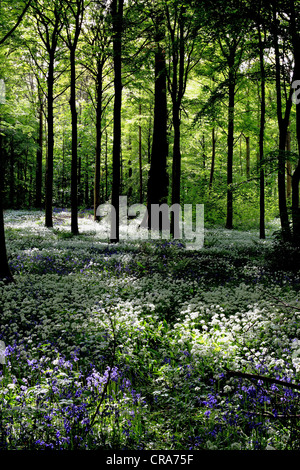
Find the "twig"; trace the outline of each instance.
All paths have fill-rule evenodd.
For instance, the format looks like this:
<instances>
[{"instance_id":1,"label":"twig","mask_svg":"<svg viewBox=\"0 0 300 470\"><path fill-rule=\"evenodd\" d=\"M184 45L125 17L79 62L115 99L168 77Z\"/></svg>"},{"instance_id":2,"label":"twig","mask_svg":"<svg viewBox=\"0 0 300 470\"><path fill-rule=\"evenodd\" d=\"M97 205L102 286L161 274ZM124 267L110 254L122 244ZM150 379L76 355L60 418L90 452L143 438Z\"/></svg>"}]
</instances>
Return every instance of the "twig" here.
<instances>
[{"instance_id":1,"label":"twig","mask_svg":"<svg viewBox=\"0 0 300 470\"><path fill-rule=\"evenodd\" d=\"M300 390L300 385L284 381L277 379L256 374L245 373L238 371L226 370L227 374L230 376L240 377L249 379L254 380L260 380L268 382L277 384L288 388Z\"/></svg>"},{"instance_id":2,"label":"twig","mask_svg":"<svg viewBox=\"0 0 300 470\"><path fill-rule=\"evenodd\" d=\"M263 291L263 289L258 288L258 290L260 290L264 292L268 297L272 299L272 298L284 305L287 308L291 308L299 311L300 310L300 306L296 306L290 305L286 303L279 298L273 295L269 294L265 291Z\"/></svg>"}]
</instances>

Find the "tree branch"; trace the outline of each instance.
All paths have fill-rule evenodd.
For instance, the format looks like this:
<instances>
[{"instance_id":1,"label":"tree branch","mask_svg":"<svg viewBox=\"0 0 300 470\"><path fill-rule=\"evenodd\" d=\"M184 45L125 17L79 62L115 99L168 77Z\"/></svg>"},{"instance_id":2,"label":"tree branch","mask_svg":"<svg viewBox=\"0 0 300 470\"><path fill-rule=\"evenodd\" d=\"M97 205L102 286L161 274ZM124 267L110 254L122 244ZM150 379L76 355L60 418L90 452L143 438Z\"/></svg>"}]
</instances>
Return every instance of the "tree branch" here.
<instances>
[{"instance_id":1,"label":"tree branch","mask_svg":"<svg viewBox=\"0 0 300 470\"><path fill-rule=\"evenodd\" d=\"M32 1L33 0L29 0L22 12L13 28L1 39L0 40L0 45L2 45L13 33L20 24L28 9Z\"/></svg>"}]
</instances>

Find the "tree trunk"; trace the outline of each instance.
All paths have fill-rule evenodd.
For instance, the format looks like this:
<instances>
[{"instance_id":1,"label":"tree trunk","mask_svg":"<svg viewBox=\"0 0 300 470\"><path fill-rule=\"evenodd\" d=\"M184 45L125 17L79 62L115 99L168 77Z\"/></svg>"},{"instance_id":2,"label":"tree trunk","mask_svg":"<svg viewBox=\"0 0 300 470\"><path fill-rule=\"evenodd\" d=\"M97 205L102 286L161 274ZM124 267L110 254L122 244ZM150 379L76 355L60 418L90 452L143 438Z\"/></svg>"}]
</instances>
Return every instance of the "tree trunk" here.
<instances>
[{"instance_id":1,"label":"tree trunk","mask_svg":"<svg viewBox=\"0 0 300 470\"><path fill-rule=\"evenodd\" d=\"M14 171L15 161L14 142L14 138L12 134L11 141L11 146L10 165L10 201L9 201L11 209L12 208L14 208L15 198L15 182Z\"/></svg>"},{"instance_id":2,"label":"tree trunk","mask_svg":"<svg viewBox=\"0 0 300 470\"><path fill-rule=\"evenodd\" d=\"M78 167L78 142L77 119L78 119L76 107L76 72L75 51L75 47L70 47L70 64L71 70L70 93L70 105L72 120L72 149L71 172L71 231L73 235L79 235L78 224L78 173L77 175Z\"/></svg>"},{"instance_id":3,"label":"tree trunk","mask_svg":"<svg viewBox=\"0 0 300 470\"><path fill-rule=\"evenodd\" d=\"M2 201L3 195L2 188L3 190L3 175L4 167L3 163L2 140L1 117L0 120L0 279L9 282L13 282L13 278L10 271L8 263L6 247L5 238L4 222L3 209L3 205Z\"/></svg>"},{"instance_id":4,"label":"tree trunk","mask_svg":"<svg viewBox=\"0 0 300 470\"><path fill-rule=\"evenodd\" d=\"M42 167L43 145L43 105L41 92L39 92L39 132L37 142L38 146L36 154L36 176L35 187L36 191L35 198L35 208L42 208Z\"/></svg>"},{"instance_id":5,"label":"tree trunk","mask_svg":"<svg viewBox=\"0 0 300 470\"><path fill-rule=\"evenodd\" d=\"M53 227L52 211L53 197L53 166L54 144L54 125L53 104L54 98L53 94L54 78L54 54L50 55L48 71L47 84L48 91L47 102L48 110L47 108L47 113L48 129L46 165L45 184L45 224L47 228Z\"/></svg>"},{"instance_id":6,"label":"tree trunk","mask_svg":"<svg viewBox=\"0 0 300 470\"><path fill-rule=\"evenodd\" d=\"M108 198L108 134L106 129L105 131L105 202L107 202Z\"/></svg>"},{"instance_id":7,"label":"tree trunk","mask_svg":"<svg viewBox=\"0 0 300 470\"><path fill-rule=\"evenodd\" d=\"M181 105L185 87L187 76L185 73L185 52L184 29L184 15L186 7L187 6L183 5L180 8L178 23L179 27L178 38L175 39L173 31L173 42L172 46L173 50L172 56L173 64L172 97L173 111L172 109L173 121L174 138L173 151L172 178L172 205L176 204L180 205L181 179L181 137L180 128L181 124L180 113ZM179 238L180 233L179 220L179 214L177 214L173 211L171 214L171 234L172 238Z\"/></svg>"},{"instance_id":8,"label":"tree trunk","mask_svg":"<svg viewBox=\"0 0 300 470\"><path fill-rule=\"evenodd\" d=\"M167 101L166 78L166 69L165 54L160 43L164 36L164 32L158 31L156 38L155 67L155 82L154 105L154 114L153 129L152 148L150 154L150 166L148 182L148 228L151 228L151 204L162 204L167 202L168 190L167 157L168 153L167 130ZM155 230L163 229L160 222L158 227L152 227ZM148 141L150 145L150 137Z\"/></svg>"},{"instance_id":9,"label":"tree trunk","mask_svg":"<svg viewBox=\"0 0 300 470\"><path fill-rule=\"evenodd\" d=\"M216 146L215 127L213 127L212 130L212 157L210 174L209 189L209 193L212 189L214 175L215 161Z\"/></svg>"},{"instance_id":10,"label":"tree trunk","mask_svg":"<svg viewBox=\"0 0 300 470\"><path fill-rule=\"evenodd\" d=\"M264 154L264 142L265 120L265 105L266 107L265 98L265 77L264 54L260 27L258 24L258 31L260 58L261 82L261 92L260 115L260 121L259 144L259 155L260 177L260 239L265 239L265 175L263 166Z\"/></svg>"},{"instance_id":11,"label":"tree trunk","mask_svg":"<svg viewBox=\"0 0 300 470\"><path fill-rule=\"evenodd\" d=\"M99 218L96 214L98 206L101 204L100 193L101 164L101 151L102 129L102 104L103 86L102 82L103 78L103 66L102 61L98 58L97 67L97 77L96 81L97 93L96 118L96 149L95 168L94 191L94 220L99 220Z\"/></svg>"},{"instance_id":12,"label":"tree trunk","mask_svg":"<svg viewBox=\"0 0 300 470\"><path fill-rule=\"evenodd\" d=\"M288 201L290 201L292 193L292 166L290 160L287 160L286 173L287 173L286 178L286 196ZM287 152L290 152L291 150L291 133L289 129L288 129L287 133L286 148Z\"/></svg>"},{"instance_id":13,"label":"tree trunk","mask_svg":"<svg viewBox=\"0 0 300 470\"><path fill-rule=\"evenodd\" d=\"M227 143L228 147L227 166L227 210L226 229L233 229L233 193L232 189L233 177L233 158L234 136L234 117L235 95L235 84L234 73L232 69L233 65L232 63L229 72L229 97L228 120L228 136Z\"/></svg>"},{"instance_id":14,"label":"tree trunk","mask_svg":"<svg viewBox=\"0 0 300 470\"><path fill-rule=\"evenodd\" d=\"M86 207L90 207L89 194L89 157L88 153L86 153L85 172L85 184L84 197L85 205Z\"/></svg>"},{"instance_id":15,"label":"tree trunk","mask_svg":"<svg viewBox=\"0 0 300 470\"><path fill-rule=\"evenodd\" d=\"M62 145L62 175L61 194L61 206L64 207L64 189L66 185L65 168L65 132L63 128Z\"/></svg>"},{"instance_id":16,"label":"tree trunk","mask_svg":"<svg viewBox=\"0 0 300 470\"><path fill-rule=\"evenodd\" d=\"M293 174L292 181L292 206L293 228L293 241L296 246L300 247L300 219L299 196L299 192L300 170L300 159L297 166Z\"/></svg>"},{"instance_id":17,"label":"tree trunk","mask_svg":"<svg viewBox=\"0 0 300 470\"><path fill-rule=\"evenodd\" d=\"M296 246L300 247L300 219L299 196L300 168L300 158L299 159L297 166L292 176L292 208L293 230L293 241ZM300 76L300 38L298 30L296 23L296 19L298 14L295 10L295 4L294 0L290 0L291 19L290 24L293 48L294 59L295 63L294 76L298 80ZM298 146L298 152L300 157L300 106L298 102L296 105L296 131Z\"/></svg>"},{"instance_id":18,"label":"tree trunk","mask_svg":"<svg viewBox=\"0 0 300 470\"><path fill-rule=\"evenodd\" d=\"M113 115L114 119L113 140L113 173L112 196L112 205L115 210L115 218L112 216L111 223L111 242L119 242L119 207L120 185L120 174L121 152L121 117L122 95L122 42L123 20L123 12L124 0L113 0L112 3L113 36L114 86L115 95L114 100L114 110Z\"/></svg>"},{"instance_id":19,"label":"tree trunk","mask_svg":"<svg viewBox=\"0 0 300 470\"><path fill-rule=\"evenodd\" d=\"M248 180L250 177L250 138L248 135L246 138L245 136L246 144L246 176Z\"/></svg>"},{"instance_id":20,"label":"tree trunk","mask_svg":"<svg viewBox=\"0 0 300 470\"><path fill-rule=\"evenodd\" d=\"M143 202L143 182L142 163L142 131L141 122L139 125L139 196L140 204L144 203ZM139 104L139 114L141 118L142 107L141 109L141 104Z\"/></svg>"},{"instance_id":21,"label":"tree trunk","mask_svg":"<svg viewBox=\"0 0 300 470\"><path fill-rule=\"evenodd\" d=\"M174 137L173 154L172 177L172 205L176 204L180 204L180 195L181 173L181 166L180 133L180 108L178 103L173 103L173 121ZM171 214L171 234L173 238L179 238L179 217L175 217L175 213L173 211Z\"/></svg>"},{"instance_id":22,"label":"tree trunk","mask_svg":"<svg viewBox=\"0 0 300 470\"><path fill-rule=\"evenodd\" d=\"M277 115L279 131L279 145L278 168L278 187L279 209L283 239L287 241L291 239L291 234L288 215L286 199L285 170L285 152L286 140L289 118L291 107L291 101L289 98L286 103L285 116L282 116L282 100L281 96L282 92L281 81L281 71L280 56L278 40L278 34L276 28L274 28L274 33L275 67L276 90L277 100ZM274 25L278 24L277 23L275 6L273 12Z\"/></svg>"}]
</instances>

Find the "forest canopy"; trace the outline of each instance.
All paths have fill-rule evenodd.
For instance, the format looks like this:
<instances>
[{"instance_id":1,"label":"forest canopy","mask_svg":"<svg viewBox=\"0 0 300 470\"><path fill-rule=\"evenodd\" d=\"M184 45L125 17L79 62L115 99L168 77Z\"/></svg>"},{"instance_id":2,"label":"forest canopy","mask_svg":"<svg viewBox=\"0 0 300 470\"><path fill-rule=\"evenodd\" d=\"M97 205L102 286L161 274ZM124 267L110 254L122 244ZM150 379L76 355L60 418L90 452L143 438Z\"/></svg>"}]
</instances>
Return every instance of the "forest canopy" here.
<instances>
[{"instance_id":1,"label":"forest canopy","mask_svg":"<svg viewBox=\"0 0 300 470\"><path fill-rule=\"evenodd\" d=\"M78 209L93 209L95 221L99 205L109 201L116 209L118 227L119 196L126 195L130 204L203 204L205 208L205 224L232 228L256 226L264 239L266 222L279 216L284 240L299 244L299 107L296 103L299 75L299 4L293 0L262 2L258 0L220 1L169 0L165 2L118 0L104 1L82 0L37 0L8 2L4 0L0 6L1 36L0 40L1 122L2 207L7 208L45 208L45 226L52 227L53 207L71 207L71 233L78 234ZM175 228L173 219L171 230L173 237ZM118 230L112 242L118 240Z\"/></svg>"}]
</instances>

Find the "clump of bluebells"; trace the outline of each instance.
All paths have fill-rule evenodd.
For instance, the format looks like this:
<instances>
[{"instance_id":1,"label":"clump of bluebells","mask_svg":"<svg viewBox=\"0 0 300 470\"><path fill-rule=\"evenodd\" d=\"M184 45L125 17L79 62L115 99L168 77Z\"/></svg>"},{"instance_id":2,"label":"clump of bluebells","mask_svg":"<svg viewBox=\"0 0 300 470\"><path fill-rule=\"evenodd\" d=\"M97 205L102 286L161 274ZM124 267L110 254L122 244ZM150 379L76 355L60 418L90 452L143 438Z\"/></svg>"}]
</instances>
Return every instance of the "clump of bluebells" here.
<instances>
[{"instance_id":1,"label":"clump of bluebells","mask_svg":"<svg viewBox=\"0 0 300 470\"><path fill-rule=\"evenodd\" d=\"M9 261L17 283L9 285L0 284L0 341L5 342L5 364L0 365L0 449L173 449L246 449L299 449L299 396L300 362L299 321L300 317L299 276L297 271L272 270L264 261L270 251L272 240L269 233L266 241L260 242L254 232L239 232L216 229L206 231L206 243L200 252L186 251L183 244L166 240L126 241L111 246L100 238L97 227L87 211L79 217L80 237L69 237L70 211L55 209L53 230L44 228L42 212L6 211L6 221ZM251 379L242 374L255 375L260 379Z\"/></svg>"},{"instance_id":2,"label":"clump of bluebells","mask_svg":"<svg viewBox=\"0 0 300 470\"><path fill-rule=\"evenodd\" d=\"M9 450L14 449L46 449L61 450L66 449L109 448L112 440L120 448L126 448L131 437L128 427L129 418L131 419L133 432L141 429L141 414L145 403L140 394L133 388L131 383L116 366L108 366L102 374L93 367L88 375L82 374L77 366L77 358L66 360L60 357L53 361L45 361L42 356L39 360L27 361L34 371L33 375L39 378L35 381L13 376L10 366L6 366L0 377L1 383L1 448ZM118 437L114 432L116 427L119 431Z\"/></svg>"}]
</instances>

